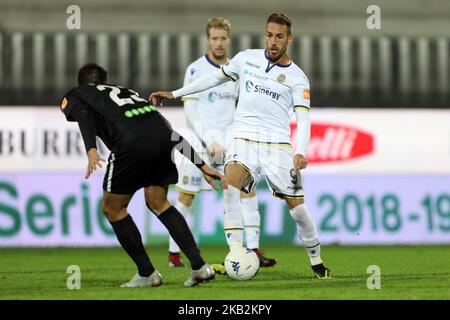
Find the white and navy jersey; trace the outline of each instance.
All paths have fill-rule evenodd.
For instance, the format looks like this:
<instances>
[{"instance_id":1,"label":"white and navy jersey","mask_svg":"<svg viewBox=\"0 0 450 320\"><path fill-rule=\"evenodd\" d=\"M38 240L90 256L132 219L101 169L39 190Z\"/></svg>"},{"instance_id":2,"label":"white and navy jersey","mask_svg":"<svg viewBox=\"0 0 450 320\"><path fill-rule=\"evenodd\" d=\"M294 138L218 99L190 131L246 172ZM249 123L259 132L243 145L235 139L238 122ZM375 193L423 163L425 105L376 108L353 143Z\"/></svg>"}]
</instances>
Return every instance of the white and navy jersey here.
<instances>
[{"instance_id":1,"label":"white and navy jersey","mask_svg":"<svg viewBox=\"0 0 450 320\"><path fill-rule=\"evenodd\" d=\"M293 62L286 65L278 64L272 64L267 56L265 49L252 49L238 53L227 65L222 67L224 74L234 80L239 80L239 99L233 127L233 137L247 139L261 142L280 143L290 143L290 120L295 108L310 108L309 82L303 71Z\"/></svg>"},{"instance_id":2,"label":"white and navy jersey","mask_svg":"<svg viewBox=\"0 0 450 320\"><path fill-rule=\"evenodd\" d=\"M183 97L183 101L187 99L197 99L197 109L200 120L205 129L211 128L220 130L224 132L230 129L234 119L238 90L237 83L229 81L220 85L204 91L189 95ZM184 86L206 73L215 72L222 66L216 64L210 60L208 56L204 55L189 65L185 73Z\"/></svg>"}]
</instances>

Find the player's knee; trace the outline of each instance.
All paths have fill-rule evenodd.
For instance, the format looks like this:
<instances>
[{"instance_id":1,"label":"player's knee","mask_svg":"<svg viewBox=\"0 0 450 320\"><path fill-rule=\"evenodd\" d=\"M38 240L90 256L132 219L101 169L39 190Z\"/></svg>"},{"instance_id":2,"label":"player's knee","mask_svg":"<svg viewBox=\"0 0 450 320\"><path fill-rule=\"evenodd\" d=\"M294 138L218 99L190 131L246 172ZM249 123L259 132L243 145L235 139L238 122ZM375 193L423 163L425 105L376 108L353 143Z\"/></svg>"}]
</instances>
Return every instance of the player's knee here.
<instances>
[{"instance_id":1,"label":"player's knee","mask_svg":"<svg viewBox=\"0 0 450 320\"><path fill-rule=\"evenodd\" d=\"M158 214L166 210L167 209L172 205L170 203L167 199L167 187L155 186L154 187L150 187L145 189L145 199L147 207L153 212L153 213Z\"/></svg>"},{"instance_id":2,"label":"player's knee","mask_svg":"<svg viewBox=\"0 0 450 320\"><path fill-rule=\"evenodd\" d=\"M170 207L170 203L167 200L167 198L156 197L152 197L154 198L147 199L146 203L148 208L153 212L158 214L164 211L169 207Z\"/></svg>"},{"instance_id":3,"label":"player's knee","mask_svg":"<svg viewBox=\"0 0 450 320\"><path fill-rule=\"evenodd\" d=\"M296 206L291 207L291 208L289 211L291 215L291 216L295 221L299 221L302 220L303 217L308 214L308 210L305 203L299 201Z\"/></svg>"},{"instance_id":4,"label":"player's knee","mask_svg":"<svg viewBox=\"0 0 450 320\"><path fill-rule=\"evenodd\" d=\"M231 185L240 190L243 186L245 182L249 177L249 176L248 172L239 164L231 163L226 166L225 173L227 181L228 184Z\"/></svg>"},{"instance_id":5,"label":"player's knee","mask_svg":"<svg viewBox=\"0 0 450 320\"><path fill-rule=\"evenodd\" d=\"M120 212L121 210L122 209L115 206L111 203L104 201L103 200L102 207L102 211L109 221L111 221L115 220L115 218Z\"/></svg>"},{"instance_id":6,"label":"player's knee","mask_svg":"<svg viewBox=\"0 0 450 320\"><path fill-rule=\"evenodd\" d=\"M162 205L162 201L160 199L152 198L151 199L147 199L146 203L148 208L153 211L159 211L159 210Z\"/></svg>"}]
</instances>

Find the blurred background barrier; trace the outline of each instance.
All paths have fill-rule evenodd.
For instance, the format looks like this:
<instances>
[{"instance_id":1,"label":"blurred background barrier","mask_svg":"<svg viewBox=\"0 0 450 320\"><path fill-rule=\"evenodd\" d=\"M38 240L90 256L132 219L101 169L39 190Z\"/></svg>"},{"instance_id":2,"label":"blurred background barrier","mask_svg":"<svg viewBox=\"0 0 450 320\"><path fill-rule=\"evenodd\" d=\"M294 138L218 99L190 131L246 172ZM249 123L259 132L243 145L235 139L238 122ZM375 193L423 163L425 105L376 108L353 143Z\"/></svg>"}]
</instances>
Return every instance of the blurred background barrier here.
<instances>
[{"instance_id":1,"label":"blurred background barrier","mask_svg":"<svg viewBox=\"0 0 450 320\"><path fill-rule=\"evenodd\" d=\"M448 188L450 181L449 175L406 175L384 174L380 175L360 174L347 175L311 174L305 172L303 179L308 206L314 217L323 244L415 244L450 243L450 194ZM101 210L102 188L102 175L97 173L86 182L81 171L76 173L0 173L0 247L35 246L39 247L64 246L117 246L116 237ZM261 242L270 244L297 243L296 228L284 202L274 198L263 181L257 188L261 220ZM201 244L226 244L223 229L223 199L221 193L205 192L196 198L193 213L194 219L189 215L188 221ZM144 237L146 243L168 243L168 232L155 216L146 208L141 189L135 195L129 207L129 211ZM169 193L169 201L175 201L178 193L172 188Z\"/></svg>"},{"instance_id":2,"label":"blurred background barrier","mask_svg":"<svg viewBox=\"0 0 450 320\"><path fill-rule=\"evenodd\" d=\"M76 73L79 67L87 62L96 62L108 70L111 82L136 89L146 98L150 92L159 89L174 89L181 86L186 68L190 63L206 52L205 34L172 33L115 33L101 32L97 33L75 32L0 32L0 105L48 105L57 104L63 94L76 84ZM450 107L450 38L446 36L405 36L335 35L309 35L301 33L290 47L290 56L304 71L311 81L313 107ZM264 40L261 34L241 33L233 35L231 50L232 56L239 51L251 48L264 48Z\"/></svg>"},{"instance_id":3,"label":"blurred background barrier","mask_svg":"<svg viewBox=\"0 0 450 320\"><path fill-rule=\"evenodd\" d=\"M336 174L399 174L450 175L450 110L396 109L327 108L311 110L311 136L307 151L309 166L305 173ZM0 108L0 173L17 172L34 172L63 173L83 170L86 163L85 151L77 123L67 122L59 107L8 107ZM172 124L175 129L188 137L184 112L182 108L163 107L158 109ZM296 134L296 121L291 121L291 138L294 146ZM98 139L98 147L104 157L108 157L109 151Z\"/></svg>"},{"instance_id":4,"label":"blurred background barrier","mask_svg":"<svg viewBox=\"0 0 450 320\"><path fill-rule=\"evenodd\" d=\"M312 131L308 154L309 166L303 173L303 181L307 203L316 220L322 243L359 244L387 244L450 243L450 114L449 110L383 109L358 109L329 108L312 110ZM83 180L86 157L76 123L67 122L57 106L51 107L0 108L0 246L116 246L117 241L101 210L103 169L98 171L88 180ZM297 242L294 225L284 202L274 198L263 180L258 186L259 207L262 214L261 242L266 243L288 243ZM224 243L222 193L204 192L195 199L194 219L189 218L192 227L201 243ZM165 243L168 239L167 231L146 207L141 189L135 196L129 208L147 243ZM181 133L186 128L183 111L180 107L159 109ZM177 192L171 189L169 196L172 202L177 198ZM295 136L295 123L291 123L292 135ZM417 130L417 123L421 123L421 130Z\"/></svg>"},{"instance_id":5,"label":"blurred background barrier","mask_svg":"<svg viewBox=\"0 0 450 320\"><path fill-rule=\"evenodd\" d=\"M450 101L450 2L446 0L379 0L374 3L370 0L325 0L311 1L289 0L228 1L178 0L127 0L78 0L75 4L68 0L57 1L45 0L1 0L0 5L0 105L56 105L63 94L76 83L76 71L85 62L96 62L110 71L110 82L135 88L144 96L157 89L173 89L181 86L186 66L206 52L205 26L210 17L224 16L232 23L232 37L231 56L241 50L264 47L263 37L265 22L271 12L286 12L293 21L294 42L289 53L293 60L303 69L311 82L313 107L396 107L449 108ZM372 22L377 11L379 20L378 28L374 28ZM74 20L80 22L74 29Z\"/></svg>"}]
</instances>

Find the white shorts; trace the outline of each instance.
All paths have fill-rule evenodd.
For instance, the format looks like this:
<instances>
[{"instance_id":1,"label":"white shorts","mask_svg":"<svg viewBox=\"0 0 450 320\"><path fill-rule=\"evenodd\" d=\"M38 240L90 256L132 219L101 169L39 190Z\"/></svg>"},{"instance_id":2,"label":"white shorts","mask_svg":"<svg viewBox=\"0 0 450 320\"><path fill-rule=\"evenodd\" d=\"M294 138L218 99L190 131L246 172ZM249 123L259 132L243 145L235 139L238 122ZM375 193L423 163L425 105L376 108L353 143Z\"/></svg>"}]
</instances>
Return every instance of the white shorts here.
<instances>
[{"instance_id":1,"label":"white shorts","mask_svg":"<svg viewBox=\"0 0 450 320\"><path fill-rule=\"evenodd\" d=\"M189 160L178 152L176 152L175 159L179 177L178 182L174 187L179 191L188 194L194 195L202 191L209 191L213 189L204 178L203 173ZM220 164L211 163L211 159L208 154L207 150L202 144L200 140L191 130L184 130L182 134L185 139L192 145L194 149L201 157L204 162L210 166L223 174L224 172L224 161Z\"/></svg>"},{"instance_id":2,"label":"white shorts","mask_svg":"<svg viewBox=\"0 0 450 320\"><path fill-rule=\"evenodd\" d=\"M249 173L251 177L245 183L242 191L249 193L259 181L261 175L264 175L268 185L272 191L274 196L283 199L300 199L304 197L300 171L297 175L294 175L293 162L293 151L291 145L286 143L282 144L268 144L241 138L235 138L230 142L225 160L225 166L231 162L237 162L243 166Z\"/></svg>"}]
</instances>

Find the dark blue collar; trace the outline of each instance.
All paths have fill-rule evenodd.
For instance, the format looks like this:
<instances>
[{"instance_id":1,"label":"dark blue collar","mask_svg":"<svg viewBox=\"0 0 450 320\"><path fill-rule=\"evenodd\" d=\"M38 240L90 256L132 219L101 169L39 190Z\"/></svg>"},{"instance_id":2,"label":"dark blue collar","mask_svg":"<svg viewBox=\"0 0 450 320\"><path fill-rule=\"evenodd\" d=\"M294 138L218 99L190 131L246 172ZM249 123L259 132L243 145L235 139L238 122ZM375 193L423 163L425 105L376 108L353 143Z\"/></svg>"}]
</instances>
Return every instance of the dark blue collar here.
<instances>
[{"instance_id":1,"label":"dark blue collar","mask_svg":"<svg viewBox=\"0 0 450 320\"><path fill-rule=\"evenodd\" d=\"M276 66L284 68L288 67L292 64L292 60L289 64L281 64L277 63L277 64L270 65L271 63L270 59L267 53L267 49L265 49L264 52L265 57L268 61L268 63L265 72L267 73L275 66Z\"/></svg>"},{"instance_id":2,"label":"dark blue collar","mask_svg":"<svg viewBox=\"0 0 450 320\"><path fill-rule=\"evenodd\" d=\"M221 68L221 66L215 63L211 60L207 54L205 54L205 57L208 62L212 65L217 68Z\"/></svg>"}]
</instances>

